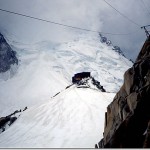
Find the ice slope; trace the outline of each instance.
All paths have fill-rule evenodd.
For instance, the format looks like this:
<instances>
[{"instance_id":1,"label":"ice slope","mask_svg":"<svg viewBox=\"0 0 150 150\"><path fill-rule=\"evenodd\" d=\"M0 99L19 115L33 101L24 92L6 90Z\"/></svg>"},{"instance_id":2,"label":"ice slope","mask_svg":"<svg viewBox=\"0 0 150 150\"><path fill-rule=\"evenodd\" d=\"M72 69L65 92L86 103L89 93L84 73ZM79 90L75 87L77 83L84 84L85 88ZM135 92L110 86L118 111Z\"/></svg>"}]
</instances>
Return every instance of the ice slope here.
<instances>
[{"instance_id":1,"label":"ice slope","mask_svg":"<svg viewBox=\"0 0 150 150\"><path fill-rule=\"evenodd\" d=\"M88 88L83 89L81 88L77 88L75 84L69 88L61 92L60 94L44 103L39 105L36 105L26 110L11 127L1 134L0 135L0 147L3 148L94 148L95 143L97 143L102 137L103 130L104 124L104 114L106 110L106 106L111 102L113 97L114 97L114 93L105 93L95 90Z\"/></svg>"}]
</instances>

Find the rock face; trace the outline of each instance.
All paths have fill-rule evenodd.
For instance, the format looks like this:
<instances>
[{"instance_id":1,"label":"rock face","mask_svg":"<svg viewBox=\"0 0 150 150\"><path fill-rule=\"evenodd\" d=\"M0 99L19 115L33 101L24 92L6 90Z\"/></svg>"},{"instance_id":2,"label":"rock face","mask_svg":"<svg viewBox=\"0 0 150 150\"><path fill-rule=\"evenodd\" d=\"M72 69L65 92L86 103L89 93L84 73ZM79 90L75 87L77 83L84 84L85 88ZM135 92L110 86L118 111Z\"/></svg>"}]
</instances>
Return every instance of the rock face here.
<instances>
[{"instance_id":1,"label":"rock face","mask_svg":"<svg viewBox=\"0 0 150 150\"><path fill-rule=\"evenodd\" d=\"M107 108L107 112L105 114L105 120L104 137L99 143L94 146L97 148L146 148L150 147L150 37L149 37L144 44L132 68L129 69L125 72L124 77L124 83L119 92L117 93L112 102Z\"/></svg>"},{"instance_id":2,"label":"rock face","mask_svg":"<svg viewBox=\"0 0 150 150\"><path fill-rule=\"evenodd\" d=\"M16 56L16 52L12 50L8 43L6 41L2 34L0 32L0 73L3 72L5 72L10 69L11 65L14 64L18 64L18 60Z\"/></svg>"}]
</instances>

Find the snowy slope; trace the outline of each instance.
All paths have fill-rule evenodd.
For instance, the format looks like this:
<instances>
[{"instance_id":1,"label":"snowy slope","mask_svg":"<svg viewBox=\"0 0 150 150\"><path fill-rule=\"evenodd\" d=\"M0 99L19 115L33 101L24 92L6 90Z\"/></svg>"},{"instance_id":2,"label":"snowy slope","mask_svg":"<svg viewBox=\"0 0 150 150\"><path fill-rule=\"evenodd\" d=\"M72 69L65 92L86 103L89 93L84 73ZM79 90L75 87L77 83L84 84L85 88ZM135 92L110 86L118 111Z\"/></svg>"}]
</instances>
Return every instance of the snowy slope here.
<instances>
[{"instance_id":1,"label":"snowy slope","mask_svg":"<svg viewBox=\"0 0 150 150\"><path fill-rule=\"evenodd\" d=\"M91 36L83 34L74 40L66 43L53 43L49 41L38 42L33 45L28 45L11 40L11 47L17 52L19 61L18 69L15 75L7 80L0 79L0 115L4 116L8 115L16 110L22 109L27 106L29 108L24 112L21 115L13 125L0 135L0 147L48 147L55 148L53 147L61 148L65 147L80 148L93 148L95 143L96 143L101 139L104 125L104 114L106 110L106 106L111 102L115 94L122 84L123 80L123 73L133 64L123 56L112 50L112 46L108 46L103 43L101 43L98 35ZM66 86L71 85L71 80L75 73L81 72L84 71L90 71L92 76L101 83L102 86L106 89L107 93L103 93L97 90L88 88L86 89L78 88L74 85L67 89ZM57 96L53 97L57 92L61 92Z\"/></svg>"},{"instance_id":2,"label":"snowy slope","mask_svg":"<svg viewBox=\"0 0 150 150\"><path fill-rule=\"evenodd\" d=\"M106 107L112 100L115 94L99 92L98 90L75 88L77 87L75 85L65 90L61 93L55 97L49 100L41 105L37 105L31 108L24 112L14 124L8 129L0 135L0 147L17 147L22 148L26 147L33 148L31 147L38 148L42 147L45 148L94 148L95 143L102 137L102 133L104 125L104 112L106 111Z\"/></svg>"},{"instance_id":3,"label":"snowy slope","mask_svg":"<svg viewBox=\"0 0 150 150\"><path fill-rule=\"evenodd\" d=\"M116 92L120 87L123 81L123 77L124 71L128 69L131 65L133 64L121 55L112 50L112 46L108 46L100 42L100 39L98 35L91 36L83 34L74 40L66 43L53 43L49 41L45 41L37 43L33 45L27 45L20 43L14 42L12 39L11 45L14 50L17 51L19 61L19 68L15 76L6 81L0 79L0 104L1 102L0 111L0 115L6 115L10 113L16 109L24 108L26 106L31 106L35 104L43 102L62 90L71 83L72 76L76 73L83 71L90 71L93 77L99 81L104 87L108 92Z\"/></svg>"}]
</instances>

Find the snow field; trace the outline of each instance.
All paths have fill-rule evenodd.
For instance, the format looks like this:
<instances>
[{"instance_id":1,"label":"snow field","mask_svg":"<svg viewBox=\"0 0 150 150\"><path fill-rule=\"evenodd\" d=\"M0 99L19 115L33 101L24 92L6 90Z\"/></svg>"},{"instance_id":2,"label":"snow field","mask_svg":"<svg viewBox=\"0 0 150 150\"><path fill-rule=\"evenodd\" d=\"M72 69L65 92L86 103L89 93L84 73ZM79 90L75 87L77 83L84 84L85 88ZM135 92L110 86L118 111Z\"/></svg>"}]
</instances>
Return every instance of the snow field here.
<instances>
[{"instance_id":1,"label":"snow field","mask_svg":"<svg viewBox=\"0 0 150 150\"><path fill-rule=\"evenodd\" d=\"M48 101L41 105L31 107L21 115L19 119L8 129L3 133L1 134L0 139L0 147L21 148L79 148L94 148L95 143L99 141L102 137L102 133L104 126L104 114L106 110L107 105L111 102L114 95L113 93L103 93L95 90L89 89L79 89L74 86L68 89L67 89L60 94Z\"/></svg>"}]
</instances>

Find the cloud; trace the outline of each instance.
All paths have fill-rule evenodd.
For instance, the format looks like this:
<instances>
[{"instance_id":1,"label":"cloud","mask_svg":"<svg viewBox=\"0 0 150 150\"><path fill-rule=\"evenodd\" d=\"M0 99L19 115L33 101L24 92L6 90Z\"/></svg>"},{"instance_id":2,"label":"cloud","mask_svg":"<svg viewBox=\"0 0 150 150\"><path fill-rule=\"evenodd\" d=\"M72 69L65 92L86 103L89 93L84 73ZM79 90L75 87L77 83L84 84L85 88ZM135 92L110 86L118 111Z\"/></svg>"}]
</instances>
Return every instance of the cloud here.
<instances>
[{"instance_id":1,"label":"cloud","mask_svg":"<svg viewBox=\"0 0 150 150\"><path fill-rule=\"evenodd\" d=\"M144 32L140 28L123 17L115 11L102 0L54 0L31 0L33 1L25 0L0 0L0 8L5 9L16 12L53 21L66 24L88 29L114 33L134 33L127 36L122 36L106 35L114 44L120 46L126 55L130 58L135 59L143 43L146 38ZM65 41L72 40L75 36L84 31L73 30L68 28L55 25L17 16L1 12L0 11L0 26L4 27L9 31L17 36L21 40L31 43L36 42L42 40ZM144 25L149 24L148 18L150 14L141 0L126 0L122 1L116 0L106 0L110 3L116 8L132 20L139 24L140 26ZM150 1L144 0L146 6L150 6Z\"/></svg>"}]
</instances>

